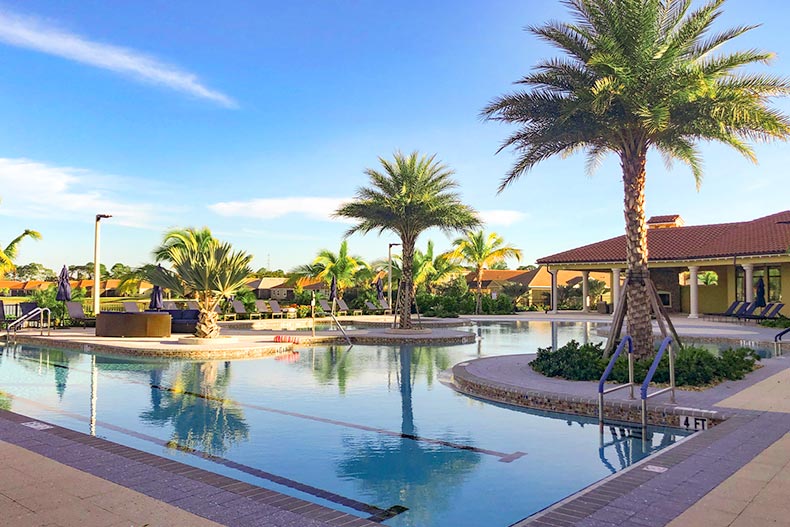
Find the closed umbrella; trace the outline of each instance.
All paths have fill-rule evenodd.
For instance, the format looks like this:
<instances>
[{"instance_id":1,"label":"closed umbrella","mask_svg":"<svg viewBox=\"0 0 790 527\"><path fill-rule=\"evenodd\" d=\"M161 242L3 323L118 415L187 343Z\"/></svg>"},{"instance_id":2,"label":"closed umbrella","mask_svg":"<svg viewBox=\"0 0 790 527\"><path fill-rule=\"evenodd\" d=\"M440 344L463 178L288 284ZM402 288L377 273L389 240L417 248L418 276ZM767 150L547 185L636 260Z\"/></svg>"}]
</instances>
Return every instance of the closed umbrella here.
<instances>
[{"instance_id":1,"label":"closed umbrella","mask_svg":"<svg viewBox=\"0 0 790 527\"><path fill-rule=\"evenodd\" d=\"M66 314L65 302L71 301L72 295L72 291L69 279L68 269L66 265L64 265L59 275L58 274L57 286L56 301L64 302L64 308L63 312L64 314L61 318L61 324L65 324L65 312Z\"/></svg>"},{"instance_id":2,"label":"closed umbrella","mask_svg":"<svg viewBox=\"0 0 790 527\"><path fill-rule=\"evenodd\" d=\"M330 287L330 293L329 300L331 301L335 301L337 297L337 284L336 277L333 276L332 279Z\"/></svg>"},{"instance_id":3,"label":"closed umbrella","mask_svg":"<svg viewBox=\"0 0 790 527\"><path fill-rule=\"evenodd\" d=\"M151 293L151 297L149 307L150 310L154 310L158 311L163 309L163 292L161 287L157 285L154 285Z\"/></svg>"},{"instance_id":4,"label":"closed umbrella","mask_svg":"<svg viewBox=\"0 0 790 527\"><path fill-rule=\"evenodd\" d=\"M765 289L765 285L762 277L759 277L757 284L757 289L755 303L756 301L757 306L762 307L766 306Z\"/></svg>"},{"instance_id":5,"label":"closed umbrella","mask_svg":"<svg viewBox=\"0 0 790 527\"><path fill-rule=\"evenodd\" d=\"M375 285L377 293L377 299L380 301L384 299L384 295L383 284L380 276L375 283Z\"/></svg>"},{"instance_id":6,"label":"closed umbrella","mask_svg":"<svg viewBox=\"0 0 790 527\"><path fill-rule=\"evenodd\" d=\"M57 286L56 300L65 302L71 300L72 296L72 291L71 286L69 280L69 276L67 266L64 265L58 277Z\"/></svg>"}]
</instances>

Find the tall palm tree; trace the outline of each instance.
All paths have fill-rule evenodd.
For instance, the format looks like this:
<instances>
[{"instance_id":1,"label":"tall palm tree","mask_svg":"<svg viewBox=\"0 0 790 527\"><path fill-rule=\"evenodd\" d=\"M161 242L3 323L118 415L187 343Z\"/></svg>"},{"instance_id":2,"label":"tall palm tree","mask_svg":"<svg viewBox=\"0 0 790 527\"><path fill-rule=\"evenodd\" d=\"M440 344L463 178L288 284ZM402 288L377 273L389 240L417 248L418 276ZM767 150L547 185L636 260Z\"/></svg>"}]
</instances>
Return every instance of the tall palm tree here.
<instances>
[{"instance_id":1,"label":"tall palm tree","mask_svg":"<svg viewBox=\"0 0 790 527\"><path fill-rule=\"evenodd\" d=\"M172 263L173 271L158 267L153 270L151 276L153 283L169 289L178 290L183 287L186 293L193 293L197 295L200 311L195 335L202 338L214 338L219 336L218 315L215 310L222 298L230 296L246 284L247 278L251 271L250 264L252 256L240 251L233 251L231 245L215 239L201 240L185 238L185 244L175 244L169 247L164 259Z\"/></svg>"},{"instance_id":2,"label":"tall palm tree","mask_svg":"<svg viewBox=\"0 0 790 527\"><path fill-rule=\"evenodd\" d=\"M371 186L358 188L354 200L342 206L335 212L335 216L355 219L359 222L347 231L347 236L357 232L364 233L389 230L397 234L401 239L403 268L397 311L399 315L399 328L411 329L411 307L413 300L412 269L415 246L418 236L424 231L432 227L437 227L447 232L476 227L481 223L475 210L462 203L458 194L454 190L457 186L452 170L435 160L435 156L420 156L416 151L406 156L397 151L392 162L379 157L383 170L365 169Z\"/></svg>"},{"instance_id":3,"label":"tall palm tree","mask_svg":"<svg viewBox=\"0 0 790 527\"><path fill-rule=\"evenodd\" d=\"M506 245L503 238L494 232L487 234L482 230L477 231L467 231L463 237L454 240L453 245L455 249L450 253L449 257L467 264L475 271L477 286L475 314L479 314L481 310L481 303L483 270L512 257L520 261L522 251L510 245Z\"/></svg>"},{"instance_id":4,"label":"tall palm tree","mask_svg":"<svg viewBox=\"0 0 790 527\"><path fill-rule=\"evenodd\" d=\"M0 250L0 277L9 272L15 269L14 261L18 254L18 248L21 241L28 237L36 240L40 240L42 236L38 231L27 229L25 231L10 242L4 249Z\"/></svg>"},{"instance_id":5,"label":"tall palm tree","mask_svg":"<svg viewBox=\"0 0 790 527\"><path fill-rule=\"evenodd\" d=\"M513 146L520 156L499 186L500 191L542 161L558 154L567 155L583 149L588 155L588 170L592 171L606 153L618 155L623 173L627 267L630 280L627 299L629 330L640 356L653 352L647 287L643 279L649 275L644 206L647 152L654 147L667 161L678 160L689 166L699 188L703 174L698 142L711 139L730 146L752 161L756 157L747 140L785 139L790 133L790 123L785 115L769 105L770 97L789 93L790 85L787 80L765 74L744 73L741 68L768 61L773 54L757 50L723 53L716 50L756 26L740 26L710 35L713 23L722 13L723 0L711 0L691 12L692 0L567 0L574 23L550 22L527 30L561 50L566 56L540 62L534 71L517 82L529 88L494 99L481 113L487 119L519 124L519 129L506 139L501 149Z\"/></svg>"}]
</instances>

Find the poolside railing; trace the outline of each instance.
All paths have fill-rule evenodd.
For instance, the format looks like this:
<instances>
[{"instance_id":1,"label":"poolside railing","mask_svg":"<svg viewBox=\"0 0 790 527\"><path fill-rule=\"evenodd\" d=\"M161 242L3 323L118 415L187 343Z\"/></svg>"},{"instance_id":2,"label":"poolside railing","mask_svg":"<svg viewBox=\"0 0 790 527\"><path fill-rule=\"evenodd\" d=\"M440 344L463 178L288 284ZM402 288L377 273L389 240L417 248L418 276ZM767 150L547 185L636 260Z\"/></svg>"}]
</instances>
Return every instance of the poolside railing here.
<instances>
[{"instance_id":1,"label":"poolside railing","mask_svg":"<svg viewBox=\"0 0 790 527\"><path fill-rule=\"evenodd\" d=\"M599 382L598 390L599 414L599 423L602 427L604 420L604 396L609 393L626 388L630 388L630 399L634 399L634 387L636 384L634 378L633 342L631 336L625 336L621 341L612 356ZM605 390L605 383L612 371L616 361L626 345L628 346L628 364L629 380L628 384L620 385Z\"/></svg>"},{"instance_id":2,"label":"poolside railing","mask_svg":"<svg viewBox=\"0 0 790 527\"><path fill-rule=\"evenodd\" d=\"M675 404L675 384L674 353L672 347L672 337L666 337L662 342L643 383L641 389L641 415L643 428L647 426L647 399L660 395L670 391L670 402ZM647 392L650 383L665 352L668 352L670 386L666 388L661 389L649 394Z\"/></svg>"},{"instance_id":3,"label":"poolside railing","mask_svg":"<svg viewBox=\"0 0 790 527\"><path fill-rule=\"evenodd\" d=\"M785 335L790 332L790 328L786 328L777 334L774 338L774 356L776 357L782 354L781 352L782 340Z\"/></svg>"}]
</instances>

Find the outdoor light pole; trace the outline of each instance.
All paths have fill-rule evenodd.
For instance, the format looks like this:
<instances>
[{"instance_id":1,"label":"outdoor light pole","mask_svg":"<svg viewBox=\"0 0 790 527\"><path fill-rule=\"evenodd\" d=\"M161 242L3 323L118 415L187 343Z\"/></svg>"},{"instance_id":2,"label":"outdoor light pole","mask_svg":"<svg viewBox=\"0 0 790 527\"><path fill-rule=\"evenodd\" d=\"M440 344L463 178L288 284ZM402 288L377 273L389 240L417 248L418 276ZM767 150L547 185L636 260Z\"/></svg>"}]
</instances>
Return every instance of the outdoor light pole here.
<instances>
[{"instance_id":1,"label":"outdoor light pole","mask_svg":"<svg viewBox=\"0 0 790 527\"><path fill-rule=\"evenodd\" d=\"M393 246L400 246L400 243L389 243L388 246L388 304L393 313L394 309L392 305L392 255L391 251Z\"/></svg>"},{"instance_id":2,"label":"outdoor light pole","mask_svg":"<svg viewBox=\"0 0 790 527\"><path fill-rule=\"evenodd\" d=\"M99 260L100 242L100 219L110 218L113 216L106 214L97 214L95 217L95 232L94 255L94 273L93 296L93 305L94 317L100 312L100 304L99 300L100 294L100 264Z\"/></svg>"}]
</instances>

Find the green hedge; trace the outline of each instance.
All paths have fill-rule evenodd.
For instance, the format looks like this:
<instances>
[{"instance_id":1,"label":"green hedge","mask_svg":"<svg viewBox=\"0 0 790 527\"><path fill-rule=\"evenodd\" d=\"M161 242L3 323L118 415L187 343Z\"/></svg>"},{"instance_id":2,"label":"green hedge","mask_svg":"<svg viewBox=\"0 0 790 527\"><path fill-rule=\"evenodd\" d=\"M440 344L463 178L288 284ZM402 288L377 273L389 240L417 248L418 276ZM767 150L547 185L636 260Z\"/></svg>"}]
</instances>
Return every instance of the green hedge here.
<instances>
[{"instance_id":1,"label":"green hedge","mask_svg":"<svg viewBox=\"0 0 790 527\"><path fill-rule=\"evenodd\" d=\"M687 346L676 351L675 358L676 386L700 386L723 381L740 379L753 370L756 362L760 359L753 350L744 347L724 350L717 356L702 347ZM531 363L533 370L550 377L559 377L570 380L589 381L599 380L609 361L603 358L604 344L589 344L581 345L573 340L555 351L550 348L538 348L537 356ZM616 361L609 379L621 383L628 382L628 367L627 356L624 352ZM634 361L634 381L642 383L653 361L653 357ZM653 379L657 383L667 383L669 378L668 355L663 355Z\"/></svg>"}]
</instances>

